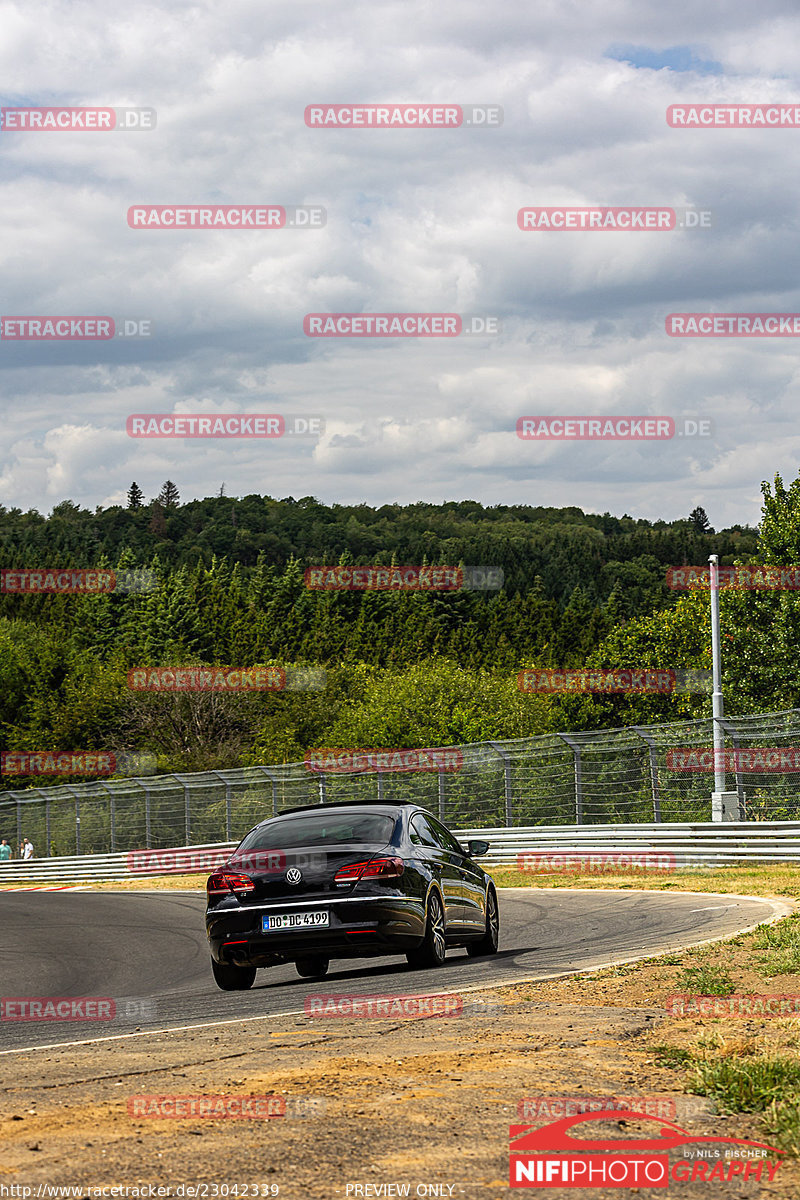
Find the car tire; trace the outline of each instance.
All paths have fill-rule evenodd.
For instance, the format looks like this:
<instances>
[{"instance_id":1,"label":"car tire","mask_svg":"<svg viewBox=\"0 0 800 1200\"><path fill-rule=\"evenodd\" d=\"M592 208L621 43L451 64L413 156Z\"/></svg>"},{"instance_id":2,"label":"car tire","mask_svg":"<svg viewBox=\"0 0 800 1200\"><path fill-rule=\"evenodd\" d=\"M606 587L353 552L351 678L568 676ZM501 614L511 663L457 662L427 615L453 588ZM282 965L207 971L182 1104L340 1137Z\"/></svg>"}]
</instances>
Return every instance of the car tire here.
<instances>
[{"instance_id":1,"label":"car tire","mask_svg":"<svg viewBox=\"0 0 800 1200\"><path fill-rule=\"evenodd\" d=\"M231 964L221 964L212 958L211 962L213 975L217 985L221 990L230 991L246 990L252 987L256 976L256 968L251 966L242 966Z\"/></svg>"},{"instance_id":2,"label":"car tire","mask_svg":"<svg viewBox=\"0 0 800 1200\"><path fill-rule=\"evenodd\" d=\"M310 978L322 978L327 974L329 967L329 959L318 955L310 955L296 960L295 964L297 972L301 977Z\"/></svg>"},{"instance_id":3,"label":"car tire","mask_svg":"<svg viewBox=\"0 0 800 1200\"><path fill-rule=\"evenodd\" d=\"M425 936L422 943L418 948L407 952L406 956L410 965L415 968L440 967L444 964L446 956L445 922L442 901L438 892L432 891L429 898L426 916Z\"/></svg>"},{"instance_id":4,"label":"car tire","mask_svg":"<svg viewBox=\"0 0 800 1200\"><path fill-rule=\"evenodd\" d=\"M498 948L499 936L499 913L497 897L494 889L490 888L487 893L486 914L486 929L484 934L480 939L467 944L467 952L472 957L496 954Z\"/></svg>"}]
</instances>

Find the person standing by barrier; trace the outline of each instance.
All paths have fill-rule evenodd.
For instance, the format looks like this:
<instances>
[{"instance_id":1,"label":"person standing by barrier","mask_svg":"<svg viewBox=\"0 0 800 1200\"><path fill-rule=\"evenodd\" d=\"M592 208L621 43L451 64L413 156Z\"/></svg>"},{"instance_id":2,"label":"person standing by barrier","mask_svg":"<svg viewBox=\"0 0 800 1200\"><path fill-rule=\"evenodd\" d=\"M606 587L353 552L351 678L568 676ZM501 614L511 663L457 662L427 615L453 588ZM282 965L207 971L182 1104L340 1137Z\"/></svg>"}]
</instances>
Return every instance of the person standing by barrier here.
<instances>
[{"instance_id":1,"label":"person standing by barrier","mask_svg":"<svg viewBox=\"0 0 800 1200\"><path fill-rule=\"evenodd\" d=\"M5 838L1 838L0 841L0 865L9 861L11 857L11 847Z\"/></svg>"},{"instance_id":2,"label":"person standing by barrier","mask_svg":"<svg viewBox=\"0 0 800 1200\"><path fill-rule=\"evenodd\" d=\"M20 847L21 856L23 860L31 860L34 856L34 847L27 837L25 837Z\"/></svg>"}]
</instances>

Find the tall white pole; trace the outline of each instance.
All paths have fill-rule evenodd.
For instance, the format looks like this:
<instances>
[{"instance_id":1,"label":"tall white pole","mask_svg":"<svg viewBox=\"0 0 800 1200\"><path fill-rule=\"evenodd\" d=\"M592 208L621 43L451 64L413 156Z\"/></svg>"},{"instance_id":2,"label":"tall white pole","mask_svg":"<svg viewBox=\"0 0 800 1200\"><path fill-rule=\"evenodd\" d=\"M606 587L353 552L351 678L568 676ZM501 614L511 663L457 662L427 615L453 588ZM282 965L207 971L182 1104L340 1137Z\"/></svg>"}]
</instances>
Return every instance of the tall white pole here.
<instances>
[{"instance_id":1,"label":"tall white pole","mask_svg":"<svg viewBox=\"0 0 800 1200\"><path fill-rule=\"evenodd\" d=\"M718 566L718 556L712 554L709 558L710 570L711 628L712 638L712 674L713 682L712 701L715 792L720 794L726 790L726 774L724 766L724 732L721 720L724 716L724 705L721 684L721 651L719 605Z\"/></svg>"}]
</instances>

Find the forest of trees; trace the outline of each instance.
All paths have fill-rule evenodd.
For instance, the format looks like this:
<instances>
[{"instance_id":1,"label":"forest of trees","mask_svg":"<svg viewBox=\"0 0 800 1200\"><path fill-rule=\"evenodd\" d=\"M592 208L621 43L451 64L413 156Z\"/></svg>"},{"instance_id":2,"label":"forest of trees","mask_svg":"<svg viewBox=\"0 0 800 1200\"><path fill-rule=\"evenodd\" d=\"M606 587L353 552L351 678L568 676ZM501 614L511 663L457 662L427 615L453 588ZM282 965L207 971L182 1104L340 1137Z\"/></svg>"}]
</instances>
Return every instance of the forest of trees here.
<instances>
[{"instance_id":1,"label":"forest of trees","mask_svg":"<svg viewBox=\"0 0 800 1200\"><path fill-rule=\"evenodd\" d=\"M668 565L704 564L713 552L723 561L800 561L800 537L786 533L800 506L797 483L785 494L778 479L774 498L767 490L762 531L740 526L714 532L702 508L673 523L584 513L580 510L454 502L442 504L327 506L312 498L215 497L183 504L172 480L148 503L135 483L128 491L128 505L88 511L66 500L49 515L0 508L0 561L5 568L150 568L158 586L142 595L0 595L0 750L137 749L155 752L162 772L297 760L310 745L420 746L659 720L706 712L708 696L523 695L516 686L517 671L530 666L707 667L707 593L675 593L665 585ZM132 667L194 664L319 664L327 671L327 686L320 692L162 695L131 692L125 676ZM486 565L502 567L505 586L494 592L313 591L302 576L307 566L339 563ZM766 635L779 608L788 628L795 614L793 596L739 594L725 598L728 636ZM793 699L794 689L757 670L739 683L731 676L742 711ZM6 776L4 788L52 782Z\"/></svg>"}]
</instances>

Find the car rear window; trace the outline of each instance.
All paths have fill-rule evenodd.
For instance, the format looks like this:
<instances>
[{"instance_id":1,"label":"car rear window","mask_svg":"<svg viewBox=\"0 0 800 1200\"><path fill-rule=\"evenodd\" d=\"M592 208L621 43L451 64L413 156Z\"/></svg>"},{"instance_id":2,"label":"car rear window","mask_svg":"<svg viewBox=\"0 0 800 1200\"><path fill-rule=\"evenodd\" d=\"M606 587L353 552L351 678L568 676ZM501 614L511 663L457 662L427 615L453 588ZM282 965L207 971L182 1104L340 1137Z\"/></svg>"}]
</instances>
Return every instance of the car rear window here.
<instances>
[{"instance_id":1,"label":"car rear window","mask_svg":"<svg viewBox=\"0 0 800 1200\"><path fill-rule=\"evenodd\" d=\"M282 849L293 847L344 845L351 843L364 843L383 846L390 842L396 819L386 814L353 812L329 813L306 813L276 819L249 834L242 843L237 853L245 850Z\"/></svg>"}]
</instances>

